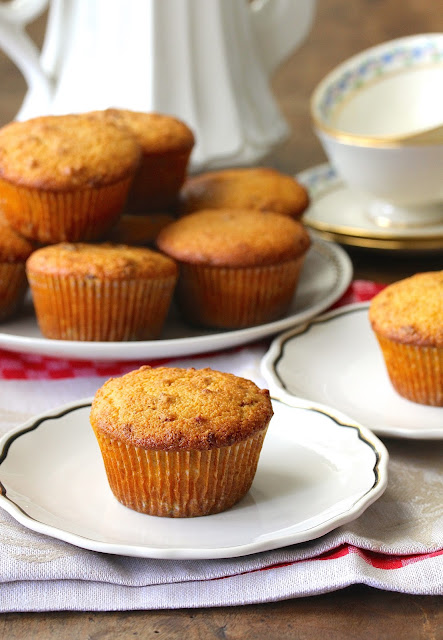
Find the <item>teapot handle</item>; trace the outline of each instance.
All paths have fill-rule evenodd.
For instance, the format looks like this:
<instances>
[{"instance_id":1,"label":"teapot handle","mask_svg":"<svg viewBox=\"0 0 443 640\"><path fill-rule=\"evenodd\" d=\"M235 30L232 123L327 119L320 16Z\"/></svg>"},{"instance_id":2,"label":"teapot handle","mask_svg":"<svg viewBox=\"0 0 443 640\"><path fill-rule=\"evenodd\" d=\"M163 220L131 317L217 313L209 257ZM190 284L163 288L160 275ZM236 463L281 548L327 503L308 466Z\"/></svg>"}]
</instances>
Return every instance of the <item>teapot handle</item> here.
<instances>
[{"instance_id":1,"label":"teapot handle","mask_svg":"<svg viewBox=\"0 0 443 640\"><path fill-rule=\"evenodd\" d=\"M262 60L263 67L268 74L272 73L286 57L301 44L311 28L316 6L316 0L253 0L250 4L251 18L253 29L256 35L258 46Z\"/></svg>"},{"instance_id":2,"label":"teapot handle","mask_svg":"<svg viewBox=\"0 0 443 640\"><path fill-rule=\"evenodd\" d=\"M41 67L38 49L25 30L26 24L34 20L45 10L48 0L11 0L6 4L0 4L0 46L21 71L27 83L30 90L28 95L32 94L33 100L39 100L42 104L49 103L49 97L51 93L51 83Z\"/></svg>"}]
</instances>

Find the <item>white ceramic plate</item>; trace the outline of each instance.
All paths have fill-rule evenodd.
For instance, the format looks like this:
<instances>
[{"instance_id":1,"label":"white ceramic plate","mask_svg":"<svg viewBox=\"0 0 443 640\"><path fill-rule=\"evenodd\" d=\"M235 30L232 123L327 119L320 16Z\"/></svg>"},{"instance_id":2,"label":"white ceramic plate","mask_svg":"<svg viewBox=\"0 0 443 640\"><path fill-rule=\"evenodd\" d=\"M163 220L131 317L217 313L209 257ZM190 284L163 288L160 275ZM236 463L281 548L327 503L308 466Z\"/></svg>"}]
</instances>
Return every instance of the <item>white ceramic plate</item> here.
<instances>
[{"instance_id":1,"label":"white ceramic plate","mask_svg":"<svg viewBox=\"0 0 443 640\"><path fill-rule=\"evenodd\" d=\"M15 351L78 359L117 360L124 361L154 358L176 357L228 348L254 341L279 332L315 316L325 310L339 298L347 288L352 278L352 264L346 253L337 245L319 240L314 240L305 260L296 295L286 315L277 321L250 328L222 332L193 328L183 323L177 314L172 311L166 323L162 339L151 341L125 342L86 342L59 340L51 340L43 337L38 327L30 298L20 317L0 325L0 348Z\"/></svg>"},{"instance_id":2,"label":"white ceramic plate","mask_svg":"<svg viewBox=\"0 0 443 640\"><path fill-rule=\"evenodd\" d=\"M297 179L307 187L310 195L310 205L304 214L303 221L306 225L329 239L333 239L344 244L362 247L392 250L433 250L443 248L443 224L418 227L384 227L377 225L368 213L371 200L369 196L353 191L346 186L331 165L323 164L304 171L297 175Z\"/></svg>"},{"instance_id":3,"label":"white ceramic plate","mask_svg":"<svg viewBox=\"0 0 443 640\"><path fill-rule=\"evenodd\" d=\"M192 559L234 557L286 546L316 538L357 517L384 492L387 481L387 453L383 445L372 433L337 414L331 415L309 408L296 408L281 401L274 401L275 414L268 431L253 486L245 498L227 512L204 517L184 519L159 518L138 513L123 506L114 498L108 485L99 449L89 423L90 402L83 401L56 410L34 419L6 436L0 442L0 505L20 522L29 528L84 548L102 552L143 557Z\"/></svg>"},{"instance_id":4,"label":"white ceramic plate","mask_svg":"<svg viewBox=\"0 0 443 640\"><path fill-rule=\"evenodd\" d=\"M396 393L389 380L379 346L369 324L368 313L369 303L358 303L327 313L313 321L277 337L262 360L262 373L272 389L283 389L295 396L328 406L333 406L365 425L379 435L403 438L426 439L443 439L443 408L425 406L408 401Z\"/></svg>"}]
</instances>

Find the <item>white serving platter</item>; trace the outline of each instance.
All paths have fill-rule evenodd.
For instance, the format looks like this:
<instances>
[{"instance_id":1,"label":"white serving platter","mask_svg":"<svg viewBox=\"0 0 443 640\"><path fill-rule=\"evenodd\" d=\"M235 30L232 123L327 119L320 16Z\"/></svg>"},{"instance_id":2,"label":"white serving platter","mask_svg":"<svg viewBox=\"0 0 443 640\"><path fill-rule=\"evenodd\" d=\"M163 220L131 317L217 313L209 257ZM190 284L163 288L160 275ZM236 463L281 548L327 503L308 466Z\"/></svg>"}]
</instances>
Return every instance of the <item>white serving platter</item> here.
<instances>
[{"instance_id":1,"label":"white serving platter","mask_svg":"<svg viewBox=\"0 0 443 640\"><path fill-rule=\"evenodd\" d=\"M277 333L317 315L334 303L344 292L351 282L353 270L351 261L343 249L334 244L315 239L307 256L301 275L296 295L287 313L279 320L254 327L230 331L204 330L187 326L173 310L168 319L161 339L148 341L124 342L88 342L47 339L43 337L38 327L30 298L22 314L13 320L0 325L0 348L18 352L35 353L59 358L127 361L154 358L165 358L196 354L224 349L248 343Z\"/></svg>"}]
</instances>

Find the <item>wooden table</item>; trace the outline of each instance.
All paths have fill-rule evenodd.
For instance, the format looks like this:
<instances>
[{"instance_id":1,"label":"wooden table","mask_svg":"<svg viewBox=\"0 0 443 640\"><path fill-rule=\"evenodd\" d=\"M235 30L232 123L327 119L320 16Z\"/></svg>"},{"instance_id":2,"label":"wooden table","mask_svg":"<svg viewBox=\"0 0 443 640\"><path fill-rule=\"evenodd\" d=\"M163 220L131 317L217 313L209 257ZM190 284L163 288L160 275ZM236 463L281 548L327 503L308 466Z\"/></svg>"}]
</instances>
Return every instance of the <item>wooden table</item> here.
<instances>
[{"instance_id":1,"label":"wooden table","mask_svg":"<svg viewBox=\"0 0 443 640\"><path fill-rule=\"evenodd\" d=\"M317 639L323 636L331 640L340 638L437 640L443 637L443 599L439 597L407 595L380 591L360 586L354 586L338 592L320 596L252 606L192 610L90 613L4 614L0 619L0 637L6 639L31 638L35 640L95 638L161 638L185 640L213 638L226 639ZM292 130L291 138L270 155L267 164L292 174L325 161L324 153L311 128L309 112L309 98L318 81L334 66L351 55L375 44L408 34L443 31L443 12L440 2L433 0L319 0L315 23L309 38L299 51L281 66L273 80L275 94ZM357 278L367 278L389 283L418 271L443 269L443 252L417 255L400 255L354 249L350 252ZM11 63L0 53L0 125L12 120L26 91L24 81ZM41 43L45 18L41 18L29 28L37 43Z\"/></svg>"}]
</instances>

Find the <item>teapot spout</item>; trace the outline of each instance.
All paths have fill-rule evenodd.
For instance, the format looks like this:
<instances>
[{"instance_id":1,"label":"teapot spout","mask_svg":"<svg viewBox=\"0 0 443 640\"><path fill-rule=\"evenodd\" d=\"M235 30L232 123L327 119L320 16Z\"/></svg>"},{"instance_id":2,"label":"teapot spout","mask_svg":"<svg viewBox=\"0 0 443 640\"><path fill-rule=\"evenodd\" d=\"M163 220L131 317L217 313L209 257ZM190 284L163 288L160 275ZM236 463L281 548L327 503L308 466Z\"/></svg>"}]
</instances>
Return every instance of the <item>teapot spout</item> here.
<instances>
[{"instance_id":1,"label":"teapot spout","mask_svg":"<svg viewBox=\"0 0 443 640\"><path fill-rule=\"evenodd\" d=\"M261 57L262 68L270 75L294 50L300 46L310 31L314 18L316 6L316 0L254 0L250 3L250 7L253 29L256 36L258 53Z\"/></svg>"}]
</instances>

